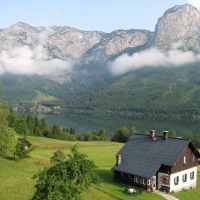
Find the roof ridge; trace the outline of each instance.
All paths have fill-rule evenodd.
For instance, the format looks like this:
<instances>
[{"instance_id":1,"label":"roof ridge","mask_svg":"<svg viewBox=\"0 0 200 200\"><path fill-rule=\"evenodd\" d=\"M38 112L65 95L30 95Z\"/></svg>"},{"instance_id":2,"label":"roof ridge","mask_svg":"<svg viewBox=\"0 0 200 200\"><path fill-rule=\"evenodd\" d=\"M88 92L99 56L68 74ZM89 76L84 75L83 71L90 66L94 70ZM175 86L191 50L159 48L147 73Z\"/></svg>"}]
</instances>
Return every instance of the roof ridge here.
<instances>
[{"instance_id":1,"label":"roof ridge","mask_svg":"<svg viewBox=\"0 0 200 200\"><path fill-rule=\"evenodd\" d=\"M173 137L169 136L167 137L173 139L186 140L191 141L191 139L179 137ZM151 136L149 134L139 133L135 133L132 135L140 135L149 136L147 137ZM161 135L155 135L155 137L164 137Z\"/></svg>"}]
</instances>

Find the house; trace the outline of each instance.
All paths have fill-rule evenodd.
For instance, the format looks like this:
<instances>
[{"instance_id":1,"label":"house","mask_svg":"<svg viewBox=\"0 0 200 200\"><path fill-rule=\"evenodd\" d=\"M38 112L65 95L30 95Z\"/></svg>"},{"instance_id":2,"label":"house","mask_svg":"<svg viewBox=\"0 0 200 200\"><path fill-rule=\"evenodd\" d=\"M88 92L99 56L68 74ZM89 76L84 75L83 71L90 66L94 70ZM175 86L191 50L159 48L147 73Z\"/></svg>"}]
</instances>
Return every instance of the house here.
<instances>
[{"instance_id":1,"label":"house","mask_svg":"<svg viewBox=\"0 0 200 200\"><path fill-rule=\"evenodd\" d=\"M150 135L140 134L134 134L126 143L116 155L116 163L111 169L114 173L114 179L119 182L127 185L148 190L162 189L168 192L175 191L175 192L179 191L183 189L191 189L196 187L197 177L197 172L198 158L200 158L200 154L199 152L189 139L176 138L168 137L168 131L164 131L162 136L156 136L155 130L151 130Z\"/></svg>"},{"instance_id":2,"label":"house","mask_svg":"<svg viewBox=\"0 0 200 200\"><path fill-rule=\"evenodd\" d=\"M23 138L18 138L18 141L24 143L26 151L27 150L29 150L32 144L27 140L26 140Z\"/></svg>"}]
</instances>

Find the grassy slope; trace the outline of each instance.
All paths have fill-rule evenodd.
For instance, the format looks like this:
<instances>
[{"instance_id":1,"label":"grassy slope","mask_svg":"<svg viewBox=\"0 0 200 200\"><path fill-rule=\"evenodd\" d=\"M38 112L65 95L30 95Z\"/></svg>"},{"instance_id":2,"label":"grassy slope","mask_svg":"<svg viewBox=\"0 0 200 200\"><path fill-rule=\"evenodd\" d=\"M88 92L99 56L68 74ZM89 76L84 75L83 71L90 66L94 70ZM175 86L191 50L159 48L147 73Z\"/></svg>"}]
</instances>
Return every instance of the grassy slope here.
<instances>
[{"instance_id":1,"label":"grassy slope","mask_svg":"<svg viewBox=\"0 0 200 200\"><path fill-rule=\"evenodd\" d=\"M36 97L33 101L35 103L37 103L39 101L52 101L58 99L56 97L45 94L39 91L35 91L37 92L37 96Z\"/></svg>"},{"instance_id":2,"label":"grassy slope","mask_svg":"<svg viewBox=\"0 0 200 200\"><path fill-rule=\"evenodd\" d=\"M78 142L66 141L62 141L44 138L34 137L27 137L35 147L35 150L31 153L31 158L18 162L9 160L1 159L0 166L0 199L4 200L5 199L13 200L17 199L20 200L24 200L31 199L35 190L34 187L35 181L31 177L38 172L38 170L50 165L49 160L55 150L62 149L67 155L70 151L68 150ZM97 169L96 169L102 180L101 184L99 188L93 187L88 191L84 192L85 199L90 200L99 200L104 199L108 200L121 199L133 199L133 196L125 195L123 186L114 182L112 173L110 170L115 162L115 155L117 151L124 145L119 143L101 142L79 142L79 151L82 153L87 154L90 159L94 160L98 167ZM196 188L198 189L187 191L180 192L173 195L176 196L181 200L194 199L198 199L200 192L200 187ZM155 194L143 192L143 194L137 196L137 200L160 200L164 198ZM198 172L198 186L200 183L200 172Z\"/></svg>"},{"instance_id":3,"label":"grassy slope","mask_svg":"<svg viewBox=\"0 0 200 200\"><path fill-rule=\"evenodd\" d=\"M4 200L5 199L13 200L17 199L20 200L24 200L31 199L35 191L34 187L35 181L31 177L38 172L38 170L50 165L49 159L57 149L62 149L67 155L70 151L68 150L78 142L60 141L51 139L32 137L28 137L32 144L36 147L31 154L31 158L21 161L13 161L1 159L0 166L0 199ZM124 187L114 182L112 173L110 169L115 162L115 155L117 151L121 148L123 144L118 143L102 142L79 142L79 151L83 153L87 154L90 159L94 160L98 167L97 172L101 177L102 180L100 188L93 187L88 191L84 192L85 199L90 200L97 200L104 199L108 200L121 199L132 199L132 196L127 196L124 192ZM159 200L163 199L163 198L154 194L148 193L144 193L136 198L140 200L150 199L155 200Z\"/></svg>"}]
</instances>

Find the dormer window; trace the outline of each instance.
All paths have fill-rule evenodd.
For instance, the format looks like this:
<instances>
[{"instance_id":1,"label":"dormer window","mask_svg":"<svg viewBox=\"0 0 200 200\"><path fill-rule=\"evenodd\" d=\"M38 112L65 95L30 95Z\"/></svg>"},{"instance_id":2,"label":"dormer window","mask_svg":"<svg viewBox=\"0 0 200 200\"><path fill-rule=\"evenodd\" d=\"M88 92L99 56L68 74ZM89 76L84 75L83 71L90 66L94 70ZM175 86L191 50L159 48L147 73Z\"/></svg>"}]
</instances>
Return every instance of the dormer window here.
<instances>
[{"instance_id":1,"label":"dormer window","mask_svg":"<svg viewBox=\"0 0 200 200\"><path fill-rule=\"evenodd\" d=\"M186 164L187 162L187 156L184 156L184 159L183 164Z\"/></svg>"}]
</instances>

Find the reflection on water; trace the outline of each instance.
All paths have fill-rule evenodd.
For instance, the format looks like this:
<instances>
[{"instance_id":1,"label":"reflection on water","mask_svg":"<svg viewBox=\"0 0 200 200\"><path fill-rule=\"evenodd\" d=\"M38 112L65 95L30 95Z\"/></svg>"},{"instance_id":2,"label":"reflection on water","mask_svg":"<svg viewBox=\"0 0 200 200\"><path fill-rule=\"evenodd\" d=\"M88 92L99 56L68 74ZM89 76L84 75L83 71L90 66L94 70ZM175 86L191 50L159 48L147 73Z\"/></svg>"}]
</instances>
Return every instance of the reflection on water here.
<instances>
[{"instance_id":1,"label":"reflection on water","mask_svg":"<svg viewBox=\"0 0 200 200\"><path fill-rule=\"evenodd\" d=\"M113 115L103 114L95 114L69 112L65 112L58 114L49 114L45 116L46 120L49 125L58 124L62 127L71 127L75 128L77 133L83 132L87 132L91 130L98 130L104 127L109 136L112 136L117 129L122 127L126 127L129 129L134 126L140 134L144 130L152 130L152 129L156 130L157 134L161 134L159 133L172 129L176 130L177 136L183 136L189 132L191 132L194 134L199 134L200 126L200 120L191 118L184 119L182 118L178 119L167 117L154 117L150 116L146 117L132 116L128 116L117 114Z\"/></svg>"}]
</instances>

